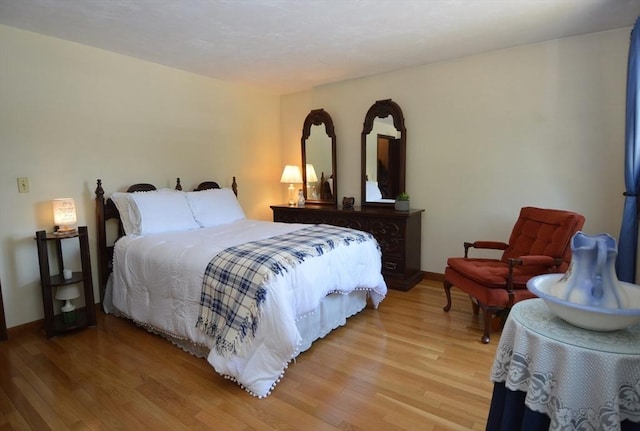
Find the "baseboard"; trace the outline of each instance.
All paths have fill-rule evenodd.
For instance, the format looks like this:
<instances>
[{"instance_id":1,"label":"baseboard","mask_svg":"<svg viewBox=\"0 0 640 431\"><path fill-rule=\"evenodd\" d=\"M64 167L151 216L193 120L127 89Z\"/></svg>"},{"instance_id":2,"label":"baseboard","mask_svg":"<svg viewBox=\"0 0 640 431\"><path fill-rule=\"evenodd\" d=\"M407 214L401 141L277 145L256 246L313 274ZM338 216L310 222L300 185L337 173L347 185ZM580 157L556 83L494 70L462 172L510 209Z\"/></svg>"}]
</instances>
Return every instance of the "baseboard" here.
<instances>
[{"instance_id":1,"label":"baseboard","mask_svg":"<svg viewBox=\"0 0 640 431\"><path fill-rule=\"evenodd\" d=\"M444 281L444 274L440 273L431 272L425 271L423 271L423 279L442 282Z\"/></svg>"},{"instance_id":2,"label":"baseboard","mask_svg":"<svg viewBox=\"0 0 640 431\"><path fill-rule=\"evenodd\" d=\"M7 340L14 338L18 338L22 333L27 332L33 332L42 331L44 336L44 319L40 319L35 321L34 321L12 327L7 329L7 336L8 334Z\"/></svg>"},{"instance_id":3,"label":"baseboard","mask_svg":"<svg viewBox=\"0 0 640 431\"><path fill-rule=\"evenodd\" d=\"M18 338L22 333L27 332L36 332L41 331L42 335L46 337L44 327L44 318L38 320L15 326L7 329L7 334L8 336L6 340L0 340L1 341L7 341L13 338ZM96 303L96 313L102 310L100 303Z\"/></svg>"}]
</instances>

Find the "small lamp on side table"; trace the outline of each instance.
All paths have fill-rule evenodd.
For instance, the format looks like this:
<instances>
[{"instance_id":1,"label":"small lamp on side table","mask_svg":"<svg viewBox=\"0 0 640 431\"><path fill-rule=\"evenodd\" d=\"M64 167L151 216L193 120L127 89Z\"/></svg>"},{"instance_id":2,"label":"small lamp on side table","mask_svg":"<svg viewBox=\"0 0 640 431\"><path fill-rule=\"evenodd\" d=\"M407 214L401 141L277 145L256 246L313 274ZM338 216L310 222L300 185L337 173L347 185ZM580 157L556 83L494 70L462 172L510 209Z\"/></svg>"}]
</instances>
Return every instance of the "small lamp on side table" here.
<instances>
[{"instance_id":1,"label":"small lamp on side table","mask_svg":"<svg viewBox=\"0 0 640 431\"><path fill-rule=\"evenodd\" d=\"M54 233L58 235L68 235L76 233L77 231L76 227L74 226L77 221L76 208L75 203L73 198L58 198L53 200L53 204L54 224L55 224Z\"/></svg>"}]
</instances>

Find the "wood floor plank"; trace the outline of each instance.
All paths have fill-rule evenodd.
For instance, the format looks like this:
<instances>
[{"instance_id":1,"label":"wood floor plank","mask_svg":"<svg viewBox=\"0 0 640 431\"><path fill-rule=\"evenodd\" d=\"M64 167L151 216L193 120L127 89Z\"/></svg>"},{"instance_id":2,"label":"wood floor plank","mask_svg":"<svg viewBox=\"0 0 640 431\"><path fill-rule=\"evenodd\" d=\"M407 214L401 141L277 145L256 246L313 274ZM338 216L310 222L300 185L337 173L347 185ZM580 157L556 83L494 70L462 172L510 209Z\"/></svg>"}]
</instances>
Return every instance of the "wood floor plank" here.
<instances>
[{"instance_id":1,"label":"wood floor plank","mask_svg":"<svg viewBox=\"0 0 640 431\"><path fill-rule=\"evenodd\" d=\"M377 310L370 308L351 318L346 326L335 330L298 357L288 368L284 377L269 397L261 400L251 396L236 384L217 375L205 359L191 356L163 339L124 319L98 312L98 327L47 340L41 325L29 325L9 330L9 341L0 342L0 430L72 430L89 429L112 430L152 429L157 430L197 430L220 429L235 431L273 430L320 430L325 431L484 430L492 390L489 375L499 334L492 334L492 344L480 344L481 316L472 316L469 298L453 289L453 307L447 314L441 309L446 302L441 283L425 280L408 292L391 291Z\"/></svg>"}]
</instances>

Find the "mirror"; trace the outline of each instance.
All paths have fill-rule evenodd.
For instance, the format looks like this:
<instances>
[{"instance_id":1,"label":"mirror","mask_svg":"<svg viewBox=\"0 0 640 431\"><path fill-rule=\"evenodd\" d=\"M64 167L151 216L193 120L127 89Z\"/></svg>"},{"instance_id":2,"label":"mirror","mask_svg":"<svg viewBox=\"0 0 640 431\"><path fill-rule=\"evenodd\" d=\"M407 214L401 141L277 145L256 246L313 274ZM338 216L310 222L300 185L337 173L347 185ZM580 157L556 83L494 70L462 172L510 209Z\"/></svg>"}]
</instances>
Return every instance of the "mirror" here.
<instances>
[{"instance_id":1,"label":"mirror","mask_svg":"<svg viewBox=\"0 0 640 431\"><path fill-rule=\"evenodd\" d=\"M393 205L398 194L405 191L406 132L403 115L400 106L390 99L378 101L370 107L366 115L361 140L361 186L362 206L384 206Z\"/></svg>"},{"instance_id":2,"label":"mirror","mask_svg":"<svg viewBox=\"0 0 640 431\"><path fill-rule=\"evenodd\" d=\"M303 187L306 202L312 204L336 204L337 200L336 139L333 123L329 114L322 109L311 110L304 122L301 143L302 147Z\"/></svg>"}]
</instances>

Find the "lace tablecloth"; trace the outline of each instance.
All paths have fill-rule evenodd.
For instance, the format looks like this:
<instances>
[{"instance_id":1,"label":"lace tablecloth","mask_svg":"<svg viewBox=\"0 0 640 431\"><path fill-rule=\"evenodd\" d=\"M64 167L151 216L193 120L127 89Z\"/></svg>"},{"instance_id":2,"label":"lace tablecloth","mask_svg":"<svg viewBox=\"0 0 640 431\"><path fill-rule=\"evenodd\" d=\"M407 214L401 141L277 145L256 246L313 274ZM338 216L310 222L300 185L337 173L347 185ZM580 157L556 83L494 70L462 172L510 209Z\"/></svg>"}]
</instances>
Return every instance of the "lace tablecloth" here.
<instances>
[{"instance_id":1,"label":"lace tablecloth","mask_svg":"<svg viewBox=\"0 0 640 431\"><path fill-rule=\"evenodd\" d=\"M491 379L494 383L504 382L507 389L526 392L525 404L531 410L545 414L550 418L550 430L579 430L620 429L620 421L640 422L640 325L613 332L598 332L586 330L570 325L551 312L542 299L532 299L517 303L512 309L501 336L492 368Z\"/></svg>"}]
</instances>

